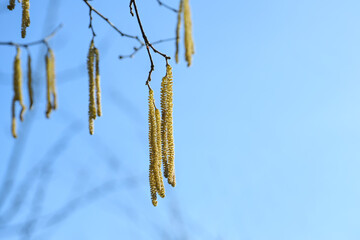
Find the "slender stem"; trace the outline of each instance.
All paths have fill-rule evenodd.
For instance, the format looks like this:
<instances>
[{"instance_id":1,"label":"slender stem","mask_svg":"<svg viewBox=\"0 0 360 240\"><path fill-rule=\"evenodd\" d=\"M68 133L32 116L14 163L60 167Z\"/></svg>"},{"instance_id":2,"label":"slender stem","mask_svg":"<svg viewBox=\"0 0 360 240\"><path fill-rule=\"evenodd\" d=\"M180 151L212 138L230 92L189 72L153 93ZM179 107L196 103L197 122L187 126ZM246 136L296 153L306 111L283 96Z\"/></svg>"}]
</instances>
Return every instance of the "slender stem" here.
<instances>
[{"instance_id":1,"label":"slender stem","mask_svg":"<svg viewBox=\"0 0 360 240\"><path fill-rule=\"evenodd\" d=\"M62 28L62 24L61 24L55 28L49 35L42 39L35 41L23 44L19 43L11 42L0 42L0 45L8 45L12 46L28 48L28 47L33 45L44 44L48 47L48 41Z\"/></svg>"},{"instance_id":2,"label":"slender stem","mask_svg":"<svg viewBox=\"0 0 360 240\"><path fill-rule=\"evenodd\" d=\"M145 45L146 44L143 44L138 47L134 47L133 49L133 52L131 54L125 55L120 55L119 57L120 59L129 58L133 58L136 53L142 49ZM162 39L151 43L151 45L154 45L159 44L164 42L173 41L177 39L175 38L170 38L166 39Z\"/></svg>"},{"instance_id":3,"label":"slender stem","mask_svg":"<svg viewBox=\"0 0 360 240\"><path fill-rule=\"evenodd\" d=\"M162 1L158 0L157 1L159 5L164 7L176 13L179 11L177 10L176 9L171 7L168 5L163 3Z\"/></svg>"},{"instance_id":4,"label":"slender stem","mask_svg":"<svg viewBox=\"0 0 360 240\"><path fill-rule=\"evenodd\" d=\"M100 17L108 23L114 30L118 32L121 36L131 38L136 40L140 43L142 43L138 36L130 35L123 32L116 27L108 18L103 15L91 5L88 1L89 0L83 0L85 4L89 7L90 15L91 17L91 13L92 11L94 12ZM92 25L91 23L89 27L93 30ZM93 31L93 35L93 37L95 33Z\"/></svg>"},{"instance_id":5,"label":"slender stem","mask_svg":"<svg viewBox=\"0 0 360 240\"><path fill-rule=\"evenodd\" d=\"M145 43L146 49L149 57L150 63L150 69L147 80L145 84L151 89L149 84L151 80L151 75L154 70L154 65L152 57L150 50L150 48L156 53L160 55L165 58L166 62L170 59L170 57L154 48L150 42L148 40L142 25L135 0L130 0L129 6L131 15L134 16L134 15L132 8L133 5L135 12L139 27L141 31L143 39Z\"/></svg>"}]
</instances>

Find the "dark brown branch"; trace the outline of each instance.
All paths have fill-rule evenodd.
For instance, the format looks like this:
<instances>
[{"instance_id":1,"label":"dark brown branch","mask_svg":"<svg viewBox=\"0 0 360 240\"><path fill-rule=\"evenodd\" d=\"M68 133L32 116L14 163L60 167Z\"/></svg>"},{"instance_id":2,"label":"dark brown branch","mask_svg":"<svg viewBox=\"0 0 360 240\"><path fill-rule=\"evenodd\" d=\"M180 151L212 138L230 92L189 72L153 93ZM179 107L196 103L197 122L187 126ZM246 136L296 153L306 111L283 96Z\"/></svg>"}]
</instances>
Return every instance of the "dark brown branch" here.
<instances>
[{"instance_id":1,"label":"dark brown branch","mask_svg":"<svg viewBox=\"0 0 360 240\"><path fill-rule=\"evenodd\" d=\"M48 41L62 28L62 24L61 24L53 30L49 35L44 38L40 40L35 41L23 44L19 43L11 42L0 42L0 45L8 45L12 46L28 48L28 47L33 45L44 44L48 47Z\"/></svg>"},{"instance_id":2,"label":"dark brown branch","mask_svg":"<svg viewBox=\"0 0 360 240\"><path fill-rule=\"evenodd\" d=\"M158 0L157 1L159 5L164 7L176 13L179 11L177 10L176 9L171 7L168 5L163 3L162 1Z\"/></svg>"},{"instance_id":3,"label":"dark brown branch","mask_svg":"<svg viewBox=\"0 0 360 240\"><path fill-rule=\"evenodd\" d=\"M142 41L141 41L138 36L135 36L124 33L117 28L112 22L98 11L87 1L89 0L83 0L84 2L89 8L90 13L89 13L91 19L91 13L92 11L94 12L100 17L108 23L114 30L118 32L121 36L131 38L137 40L141 45ZM91 20L92 21L90 18L90 24L92 31L93 31ZM95 33L93 32L93 37Z\"/></svg>"},{"instance_id":4,"label":"dark brown branch","mask_svg":"<svg viewBox=\"0 0 360 240\"><path fill-rule=\"evenodd\" d=\"M138 47L135 47L133 48L133 52L131 54L125 55L120 55L119 57L120 59L129 58L133 58L136 53L142 49L145 45L146 44L143 44ZM173 41L177 39L175 38L170 38L168 39L164 39L156 41L151 43L151 45L154 45L159 44L164 42Z\"/></svg>"},{"instance_id":5,"label":"dark brown branch","mask_svg":"<svg viewBox=\"0 0 360 240\"><path fill-rule=\"evenodd\" d=\"M160 55L165 58L166 62L170 59L170 57L154 48L150 42L148 40L142 25L140 18L135 0L130 0L129 6L131 15L134 16L134 14L132 10L132 5L134 8L135 12L139 27L141 31L143 39L145 43L147 52L149 57L150 63L151 64L150 69L146 83L150 90L150 86L149 84L151 80L151 75L154 70L154 65L152 57L150 50L150 48L156 53Z\"/></svg>"}]
</instances>

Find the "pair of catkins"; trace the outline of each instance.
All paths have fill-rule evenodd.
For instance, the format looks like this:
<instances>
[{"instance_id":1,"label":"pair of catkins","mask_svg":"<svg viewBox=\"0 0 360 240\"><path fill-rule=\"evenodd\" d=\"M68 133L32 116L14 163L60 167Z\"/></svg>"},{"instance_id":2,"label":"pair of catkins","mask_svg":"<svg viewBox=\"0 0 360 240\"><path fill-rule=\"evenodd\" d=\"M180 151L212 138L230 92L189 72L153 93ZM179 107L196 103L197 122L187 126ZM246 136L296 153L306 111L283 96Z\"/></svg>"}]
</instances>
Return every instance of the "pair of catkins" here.
<instances>
[{"instance_id":1,"label":"pair of catkins","mask_svg":"<svg viewBox=\"0 0 360 240\"><path fill-rule=\"evenodd\" d=\"M13 137L17 139L16 128L16 113L15 115L16 102L19 102L21 109L20 115L19 117L21 121L23 121L26 108L23 100L22 87L22 79L21 56L21 52L20 47L17 47L16 54L14 61L13 86L14 95L12 102L12 125L11 129ZM52 49L48 48L48 51L45 57L46 66L47 86L47 96L46 117L49 118L51 111L57 109L57 98L55 80L55 57ZM34 101L33 98L32 79L31 56L32 55L28 54L27 63L27 76L28 80L27 83L29 99L29 108L32 109Z\"/></svg>"}]
</instances>

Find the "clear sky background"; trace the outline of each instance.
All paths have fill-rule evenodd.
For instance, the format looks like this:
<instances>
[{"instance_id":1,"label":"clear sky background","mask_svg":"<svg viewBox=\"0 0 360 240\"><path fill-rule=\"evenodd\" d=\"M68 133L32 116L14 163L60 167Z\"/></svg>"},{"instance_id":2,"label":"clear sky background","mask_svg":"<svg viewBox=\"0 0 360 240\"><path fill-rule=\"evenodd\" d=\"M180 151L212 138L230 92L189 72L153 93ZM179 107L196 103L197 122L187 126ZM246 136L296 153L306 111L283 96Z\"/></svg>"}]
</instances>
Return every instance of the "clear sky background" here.
<instances>
[{"instance_id":1,"label":"clear sky background","mask_svg":"<svg viewBox=\"0 0 360 240\"><path fill-rule=\"evenodd\" d=\"M0 211L2 217L13 204L18 185L24 180L29 191L21 208L15 216L0 225L0 239L45 239L49 240L80 239L213 239L270 240L360 240L360 163L360 66L360 2L353 0L317 0L191 1L195 47L193 66L187 69L182 46L179 65L172 61L174 80L174 124L177 184L176 188L166 187L166 199L160 199L156 209L151 204L148 182L147 102L148 92L145 85L149 64L145 50L139 52L134 59L119 60L118 55L130 53L136 42L121 37L94 14L94 25L97 36L95 41L101 55L103 116L95 121L95 136L90 136L87 129L88 87L86 57L91 37L87 6L80 0L30 0L31 23L26 40L20 39L21 12L19 6L11 13L6 8L7 1L0 1L0 41L25 42L40 39L62 22L63 27L50 42L56 57L57 83L60 109L52 113L51 120L45 119L45 92L44 47L32 47L36 97L35 110L26 114L24 123L18 124L19 140L11 137L12 64L15 53L15 47L0 46L0 177L1 185L11 163L16 166L14 188L6 193L6 200ZM150 41L174 37L176 14L158 6L155 1L137 1L144 26ZM92 4L125 32L140 35L135 19L130 16L127 1L105 1L93 0ZM163 59L156 57L152 84L158 104L161 77L166 73ZM174 57L174 42L155 46ZM22 226L34 218L33 232L29 236ZM168 4L177 8L178 1L168 0ZM41 171L30 172L38 165ZM23 67L27 55L23 52Z\"/></svg>"}]
</instances>

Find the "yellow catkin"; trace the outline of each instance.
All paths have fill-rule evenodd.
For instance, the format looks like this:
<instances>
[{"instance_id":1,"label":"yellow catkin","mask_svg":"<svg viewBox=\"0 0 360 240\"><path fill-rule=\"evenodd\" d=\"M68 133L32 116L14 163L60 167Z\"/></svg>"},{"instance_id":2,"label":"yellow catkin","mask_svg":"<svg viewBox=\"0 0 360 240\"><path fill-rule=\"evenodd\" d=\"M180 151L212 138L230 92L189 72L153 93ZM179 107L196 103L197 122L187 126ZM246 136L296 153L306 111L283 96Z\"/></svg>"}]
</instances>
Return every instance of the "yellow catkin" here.
<instances>
[{"instance_id":1,"label":"yellow catkin","mask_svg":"<svg viewBox=\"0 0 360 240\"><path fill-rule=\"evenodd\" d=\"M22 74L20 56L20 49L21 48L17 47L17 53L14 62L14 72L13 85L14 95L12 103L12 134L15 139L17 137L16 132L15 108L15 104L17 100L18 101L22 108L20 115L20 120L23 121L23 116L26 108L23 102L22 91Z\"/></svg>"},{"instance_id":2,"label":"yellow catkin","mask_svg":"<svg viewBox=\"0 0 360 240\"><path fill-rule=\"evenodd\" d=\"M55 85L55 57L53 51L50 49L48 49L48 52L45 57L46 66L47 84L47 94L46 96L47 100L46 113L46 117L49 118L52 111L56 109L57 107L57 97Z\"/></svg>"},{"instance_id":3,"label":"yellow catkin","mask_svg":"<svg viewBox=\"0 0 360 240\"><path fill-rule=\"evenodd\" d=\"M51 106L53 110L57 109L57 97L56 88L56 84L55 77L56 79L55 70L55 56L53 51L51 50L53 49L49 49L50 61L50 65L51 83L51 92L53 99L52 104Z\"/></svg>"},{"instance_id":4,"label":"yellow catkin","mask_svg":"<svg viewBox=\"0 0 360 240\"><path fill-rule=\"evenodd\" d=\"M30 26L30 20L29 9L30 5L29 0L22 0L22 28L21 32L22 38L25 38L26 36L26 28Z\"/></svg>"},{"instance_id":5,"label":"yellow catkin","mask_svg":"<svg viewBox=\"0 0 360 240\"><path fill-rule=\"evenodd\" d=\"M95 96L95 90L94 71L94 44L92 40L91 42L88 53L87 60L87 66L89 78L89 109L88 113L89 117L89 131L92 136L94 132L94 127L93 120L96 119L96 115Z\"/></svg>"},{"instance_id":6,"label":"yellow catkin","mask_svg":"<svg viewBox=\"0 0 360 240\"><path fill-rule=\"evenodd\" d=\"M180 0L180 5L178 11L177 19L176 34L176 47L175 58L177 64L179 61L178 57L179 49L180 36L181 20L181 15L183 11L183 0Z\"/></svg>"},{"instance_id":7,"label":"yellow catkin","mask_svg":"<svg viewBox=\"0 0 360 240\"><path fill-rule=\"evenodd\" d=\"M156 169L156 175L158 179L157 188L158 194L159 192L160 197L164 198L165 196L165 192L163 180L161 167L162 161L162 150L161 131L161 115L159 109L156 108L155 110L156 126L156 150L157 148L156 154L157 152L156 157L157 157L154 168Z\"/></svg>"},{"instance_id":8,"label":"yellow catkin","mask_svg":"<svg viewBox=\"0 0 360 240\"><path fill-rule=\"evenodd\" d=\"M154 168L156 159L156 147L157 147L155 143L156 142L156 138L154 129L156 125L154 107L155 109L154 102L154 97L153 90L150 89L149 92L148 104L149 109L148 113L149 133L149 156L150 160L149 165L149 173L150 191L151 195L152 203L155 207L157 204L157 198L156 191L157 193L156 180L156 169Z\"/></svg>"},{"instance_id":9,"label":"yellow catkin","mask_svg":"<svg viewBox=\"0 0 360 240\"><path fill-rule=\"evenodd\" d=\"M190 66L192 61L192 56L194 53L194 45L192 35L192 29L191 14L190 9L189 0L184 0L184 26L185 32L184 36L185 40L185 58L187 62L187 66Z\"/></svg>"},{"instance_id":10,"label":"yellow catkin","mask_svg":"<svg viewBox=\"0 0 360 240\"><path fill-rule=\"evenodd\" d=\"M164 171L164 177L168 179L168 147L167 134L166 125L167 105L167 94L166 96L167 88L167 76L162 77L161 88L161 129L162 149L162 159Z\"/></svg>"},{"instance_id":11,"label":"yellow catkin","mask_svg":"<svg viewBox=\"0 0 360 240\"><path fill-rule=\"evenodd\" d=\"M170 184L174 187L176 183L175 182L175 165L174 160L175 156L174 147L173 126L173 82L172 69L170 65L167 65L166 74L167 79L167 83L166 100L167 109L166 114L166 129L167 133L168 149L168 183Z\"/></svg>"},{"instance_id":12,"label":"yellow catkin","mask_svg":"<svg viewBox=\"0 0 360 240\"><path fill-rule=\"evenodd\" d=\"M31 56L32 55L28 54L27 65L27 70L28 70L27 74L28 80L27 84L28 88L29 102L30 102L29 109L32 109L33 105L33 96L32 81L32 77L31 60Z\"/></svg>"},{"instance_id":13,"label":"yellow catkin","mask_svg":"<svg viewBox=\"0 0 360 240\"><path fill-rule=\"evenodd\" d=\"M96 77L95 81L96 87L96 101L97 115L100 116L102 115L101 104L101 96L100 79L99 62L99 52L97 48L94 48L96 58L95 61L95 73Z\"/></svg>"},{"instance_id":14,"label":"yellow catkin","mask_svg":"<svg viewBox=\"0 0 360 240\"><path fill-rule=\"evenodd\" d=\"M10 10L13 10L15 7L15 0L10 0L9 3L10 4L6 7Z\"/></svg>"}]
</instances>

